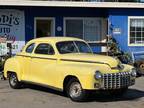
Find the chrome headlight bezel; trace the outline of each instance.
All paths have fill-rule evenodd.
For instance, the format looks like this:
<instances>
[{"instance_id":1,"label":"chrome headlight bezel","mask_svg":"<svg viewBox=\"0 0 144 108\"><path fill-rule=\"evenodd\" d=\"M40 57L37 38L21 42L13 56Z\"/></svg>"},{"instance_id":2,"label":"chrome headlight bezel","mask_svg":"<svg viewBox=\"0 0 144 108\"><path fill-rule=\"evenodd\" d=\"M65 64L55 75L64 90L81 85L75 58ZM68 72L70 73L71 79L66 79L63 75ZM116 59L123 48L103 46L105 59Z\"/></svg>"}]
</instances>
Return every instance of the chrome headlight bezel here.
<instances>
[{"instance_id":1,"label":"chrome headlight bezel","mask_svg":"<svg viewBox=\"0 0 144 108\"><path fill-rule=\"evenodd\" d=\"M100 71L96 71L94 77L96 80L101 80L102 78L102 73Z\"/></svg>"},{"instance_id":2,"label":"chrome headlight bezel","mask_svg":"<svg viewBox=\"0 0 144 108\"><path fill-rule=\"evenodd\" d=\"M134 68L132 68L131 71L131 75L132 77L136 77L137 75L136 69Z\"/></svg>"}]
</instances>

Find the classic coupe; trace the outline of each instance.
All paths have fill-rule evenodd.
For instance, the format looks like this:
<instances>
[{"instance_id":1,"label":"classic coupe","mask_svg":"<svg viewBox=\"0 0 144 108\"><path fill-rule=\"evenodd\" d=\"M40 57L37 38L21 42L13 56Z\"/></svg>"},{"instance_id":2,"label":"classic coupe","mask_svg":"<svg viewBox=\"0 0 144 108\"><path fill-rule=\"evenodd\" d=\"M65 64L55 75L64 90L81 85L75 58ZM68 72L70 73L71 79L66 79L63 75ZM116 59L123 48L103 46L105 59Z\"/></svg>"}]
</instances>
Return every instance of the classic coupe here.
<instances>
[{"instance_id":1,"label":"classic coupe","mask_svg":"<svg viewBox=\"0 0 144 108\"><path fill-rule=\"evenodd\" d=\"M75 38L67 37L47 37L41 38L34 39L28 42L22 50L22 51L15 56L7 60L4 67L4 76L9 79L9 83L12 88L16 89L21 87L24 82L36 84L49 87L55 89L64 91L73 101L80 101L84 100L87 96L88 92L86 91L95 91L99 90L106 91L112 91L117 93L117 95L120 95L126 91L128 87L134 85L136 76L136 71L133 66L123 64L118 60L109 56L100 55L96 54L93 54L92 50L88 44L83 40Z\"/></svg>"}]
</instances>

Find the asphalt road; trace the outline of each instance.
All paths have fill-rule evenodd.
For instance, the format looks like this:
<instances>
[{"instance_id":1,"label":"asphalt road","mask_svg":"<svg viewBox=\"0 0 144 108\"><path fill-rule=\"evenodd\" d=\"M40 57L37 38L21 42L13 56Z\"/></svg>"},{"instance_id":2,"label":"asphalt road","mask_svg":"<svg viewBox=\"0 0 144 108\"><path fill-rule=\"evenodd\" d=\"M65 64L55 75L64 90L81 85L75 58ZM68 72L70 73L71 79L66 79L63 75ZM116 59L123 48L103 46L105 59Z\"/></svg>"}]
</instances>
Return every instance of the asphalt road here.
<instances>
[{"instance_id":1,"label":"asphalt road","mask_svg":"<svg viewBox=\"0 0 144 108\"><path fill-rule=\"evenodd\" d=\"M5 81L0 81L0 108L144 108L144 77L142 78L138 78L136 81L136 85L129 88L128 92L122 97L112 97L108 95L104 94L95 94L89 98L87 102L80 102L82 103L77 102L73 102L68 98L63 95L63 93L59 92L46 88L41 87L39 86L29 85L26 87L22 89L16 90L10 88L7 80Z\"/></svg>"}]
</instances>

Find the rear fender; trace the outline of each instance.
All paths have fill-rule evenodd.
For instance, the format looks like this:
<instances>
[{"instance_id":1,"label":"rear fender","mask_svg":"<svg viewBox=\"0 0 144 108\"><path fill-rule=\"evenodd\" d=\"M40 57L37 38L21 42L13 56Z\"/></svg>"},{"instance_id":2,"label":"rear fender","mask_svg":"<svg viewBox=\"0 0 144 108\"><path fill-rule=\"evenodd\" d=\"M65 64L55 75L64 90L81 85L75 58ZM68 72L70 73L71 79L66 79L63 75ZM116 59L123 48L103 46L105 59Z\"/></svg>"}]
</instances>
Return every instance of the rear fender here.
<instances>
[{"instance_id":1,"label":"rear fender","mask_svg":"<svg viewBox=\"0 0 144 108\"><path fill-rule=\"evenodd\" d=\"M9 58L6 62L4 66L4 77L7 78L8 78L8 72L15 72L17 75L19 82L21 80L22 70L22 68L20 64L20 60L18 58L14 57L13 58Z\"/></svg>"}]
</instances>

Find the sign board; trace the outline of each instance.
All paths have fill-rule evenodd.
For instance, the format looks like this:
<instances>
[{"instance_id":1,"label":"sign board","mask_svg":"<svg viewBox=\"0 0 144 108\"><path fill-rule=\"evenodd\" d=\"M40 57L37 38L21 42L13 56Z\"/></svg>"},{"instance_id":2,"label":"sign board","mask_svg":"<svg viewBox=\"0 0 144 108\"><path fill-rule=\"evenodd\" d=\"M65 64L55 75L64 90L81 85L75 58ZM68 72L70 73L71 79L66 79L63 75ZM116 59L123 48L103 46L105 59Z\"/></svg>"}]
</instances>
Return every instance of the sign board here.
<instances>
[{"instance_id":1,"label":"sign board","mask_svg":"<svg viewBox=\"0 0 144 108\"><path fill-rule=\"evenodd\" d=\"M119 28L114 28L113 30L113 34L121 34L121 29Z\"/></svg>"},{"instance_id":2,"label":"sign board","mask_svg":"<svg viewBox=\"0 0 144 108\"><path fill-rule=\"evenodd\" d=\"M6 39L7 41L7 39L0 36L0 56L2 56L7 54L7 49L8 51L7 46Z\"/></svg>"},{"instance_id":3,"label":"sign board","mask_svg":"<svg viewBox=\"0 0 144 108\"><path fill-rule=\"evenodd\" d=\"M12 54L14 54L18 52L20 52L21 48L25 45L25 22L24 11L17 10L11 9L0 9L0 37L5 37L7 38L7 42L12 43ZM1 49L5 47L0 47L0 50L3 51L6 49ZM0 42L1 46L3 46L2 43L1 44Z\"/></svg>"},{"instance_id":4,"label":"sign board","mask_svg":"<svg viewBox=\"0 0 144 108\"><path fill-rule=\"evenodd\" d=\"M0 43L0 56L2 56L7 54L7 49L8 51L7 47L7 44L5 43Z\"/></svg>"}]
</instances>

